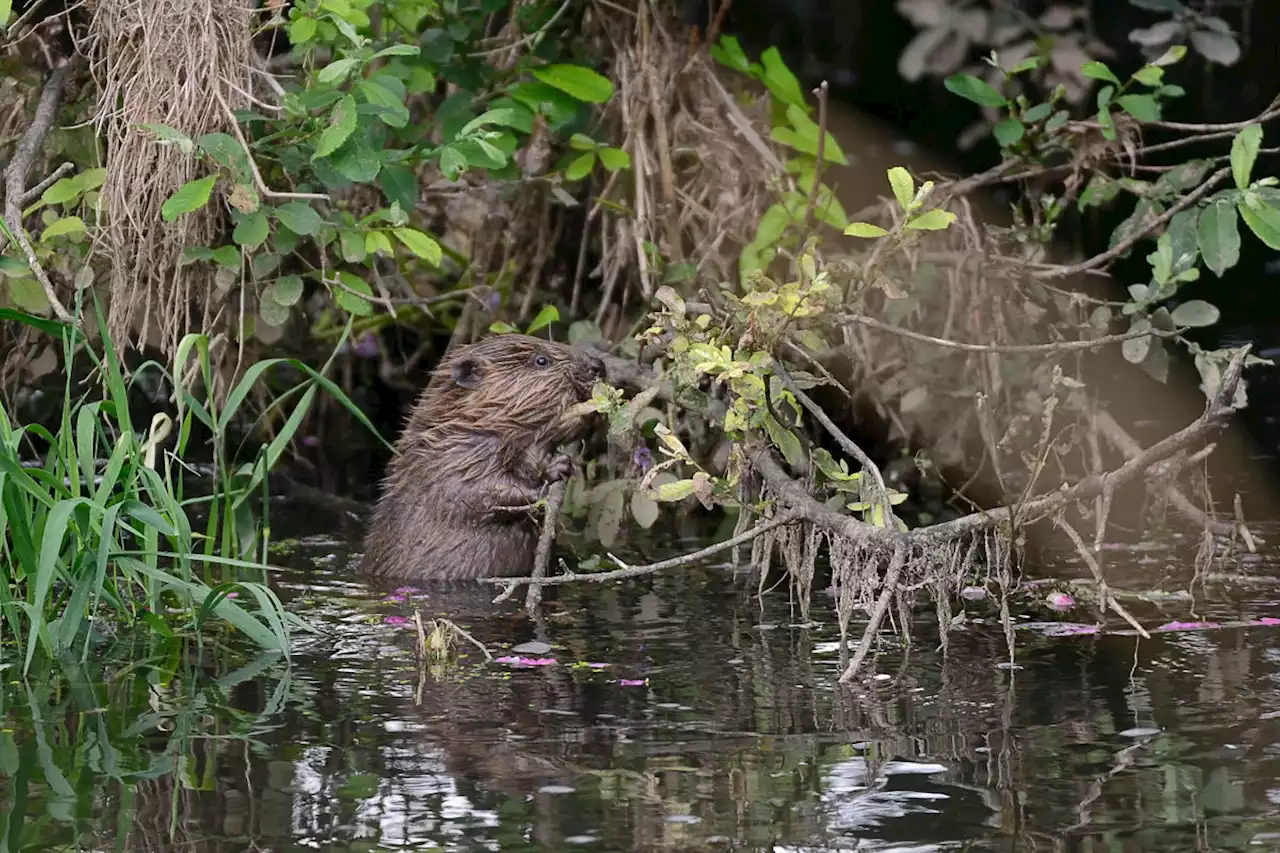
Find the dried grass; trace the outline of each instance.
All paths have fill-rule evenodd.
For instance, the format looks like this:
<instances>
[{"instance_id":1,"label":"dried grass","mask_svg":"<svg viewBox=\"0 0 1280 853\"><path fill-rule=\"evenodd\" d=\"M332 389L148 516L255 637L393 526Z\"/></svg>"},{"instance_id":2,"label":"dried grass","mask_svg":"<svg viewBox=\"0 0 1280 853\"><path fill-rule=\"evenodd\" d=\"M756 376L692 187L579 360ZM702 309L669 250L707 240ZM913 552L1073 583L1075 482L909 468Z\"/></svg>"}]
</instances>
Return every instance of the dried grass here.
<instances>
[{"instance_id":1,"label":"dried grass","mask_svg":"<svg viewBox=\"0 0 1280 853\"><path fill-rule=\"evenodd\" d=\"M111 297L108 326L116 341L145 341L172 353L180 337L194 327L210 330L219 307L207 265L179 265L185 246L210 245L218 233L220 217L217 203L168 223L160 217L161 205L177 188L206 172L198 160L172 145L160 145L139 125L159 122L194 138L226 127L218 95L234 106L242 102L241 91L249 91L251 9L244 4L216 0L98 0L90 22L87 52L93 59L92 70L100 92L96 122L106 146L107 180L103 190L108 216L103 241L111 263Z\"/></svg>"}]
</instances>

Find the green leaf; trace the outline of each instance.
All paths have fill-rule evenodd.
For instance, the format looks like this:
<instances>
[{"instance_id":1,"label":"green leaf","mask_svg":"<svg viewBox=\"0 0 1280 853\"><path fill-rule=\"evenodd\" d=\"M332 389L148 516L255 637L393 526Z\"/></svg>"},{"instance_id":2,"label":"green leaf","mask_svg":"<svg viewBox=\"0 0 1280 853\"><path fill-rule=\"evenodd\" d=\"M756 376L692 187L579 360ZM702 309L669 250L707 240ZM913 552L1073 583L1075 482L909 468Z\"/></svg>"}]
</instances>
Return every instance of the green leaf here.
<instances>
[{"instance_id":1,"label":"green leaf","mask_svg":"<svg viewBox=\"0 0 1280 853\"><path fill-rule=\"evenodd\" d=\"M820 130L818 124L808 117L804 109L795 105L787 105L786 116L799 139L787 143L799 150L816 157ZM824 161L834 162L843 165L848 165L848 161L834 136L828 131L824 135L823 150ZM775 128L780 131L785 128Z\"/></svg>"},{"instance_id":2,"label":"green leaf","mask_svg":"<svg viewBox=\"0 0 1280 853\"><path fill-rule=\"evenodd\" d=\"M1207 267L1220 277L1224 274L1225 270L1235 265L1239 259L1241 243L1238 227L1238 217L1235 206L1226 201L1216 201L1209 204L1202 210L1197 226L1199 251Z\"/></svg>"},{"instance_id":3,"label":"green leaf","mask_svg":"<svg viewBox=\"0 0 1280 853\"><path fill-rule=\"evenodd\" d=\"M34 313L44 312L49 306L48 298L42 286L33 278L13 278L6 282L11 301L22 310Z\"/></svg>"},{"instance_id":4,"label":"green leaf","mask_svg":"<svg viewBox=\"0 0 1280 853\"><path fill-rule=\"evenodd\" d=\"M333 154L351 135L357 126L357 108L354 98L348 93L335 106L330 117L330 123L321 134L311 161Z\"/></svg>"},{"instance_id":5,"label":"green leaf","mask_svg":"<svg viewBox=\"0 0 1280 853\"><path fill-rule=\"evenodd\" d=\"M64 178L57 181L42 193L40 201L47 205L60 204L71 201L79 197L82 191L76 178Z\"/></svg>"},{"instance_id":6,"label":"green leaf","mask_svg":"<svg viewBox=\"0 0 1280 853\"><path fill-rule=\"evenodd\" d=\"M410 118L410 113L404 102L404 91L398 94L383 84L384 80L396 80L383 74L380 78L370 80L362 79L356 82L356 88L365 98L368 103L377 107L377 116L384 124L398 129L406 127Z\"/></svg>"},{"instance_id":7,"label":"green leaf","mask_svg":"<svg viewBox=\"0 0 1280 853\"><path fill-rule=\"evenodd\" d=\"M596 156L595 152L587 152L575 158L566 168L564 173L567 180L572 181L578 181L588 176L594 167L596 160Z\"/></svg>"},{"instance_id":8,"label":"green leaf","mask_svg":"<svg viewBox=\"0 0 1280 853\"><path fill-rule=\"evenodd\" d=\"M1081 72L1087 77L1105 81L1112 83L1119 88L1122 85L1117 76L1103 63L1099 61L1092 61L1084 64L1081 68Z\"/></svg>"},{"instance_id":9,"label":"green leaf","mask_svg":"<svg viewBox=\"0 0 1280 853\"><path fill-rule=\"evenodd\" d=\"M0 28L6 27L12 11L12 0L0 0ZM10 772L6 775L12 776L14 772Z\"/></svg>"},{"instance_id":10,"label":"green leaf","mask_svg":"<svg viewBox=\"0 0 1280 853\"><path fill-rule=\"evenodd\" d=\"M419 198L420 193L417 175L411 170L403 166L392 164L384 164L378 176L378 183L389 202L399 204L402 210L408 211L413 209Z\"/></svg>"},{"instance_id":11,"label":"green leaf","mask_svg":"<svg viewBox=\"0 0 1280 853\"><path fill-rule=\"evenodd\" d=\"M213 260L221 266L238 272L241 268L242 264L241 252L237 246L229 245L220 247L212 251Z\"/></svg>"},{"instance_id":12,"label":"green leaf","mask_svg":"<svg viewBox=\"0 0 1280 853\"><path fill-rule=\"evenodd\" d=\"M370 59L377 59L386 56L418 56L421 52L420 47L416 45L404 44L398 44L383 49L374 54Z\"/></svg>"},{"instance_id":13,"label":"green leaf","mask_svg":"<svg viewBox=\"0 0 1280 853\"><path fill-rule=\"evenodd\" d=\"M1230 159L1233 177L1238 189L1246 189L1249 185L1253 167L1259 151L1264 131L1260 125L1252 124L1240 130L1233 139L1230 155Z\"/></svg>"},{"instance_id":14,"label":"green leaf","mask_svg":"<svg viewBox=\"0 0 1280 853\"><path fill-rule=\"evenodd\" d=\"M904 228L918 230L944 230L957 219L956 214L940 208L935 208L915 218L906 222Z\"/></svg>"},{"instance_id":15,"label":"green leaf","mask_svg":"<svg viewBox=\"0 0 1280 853\"><path fill-rule=\"evenodd\" d=\"M158 144L164 145L169 144L176 144L182 153L189 155L193 152L195 146L193 140L183 133L169 126L157 123L144 123L137 126L154 136Z\"/></svg>"},{"instance_id":16,"label":"green leaf","mask_svg":"<svg viewBox=\"0 0 1280 853\"><path fill-rule=\"evenodd\" d=\"M1017 118L1006 118L996 124L993 128L993 134L999 143L1005 147L1014 145L1022 140L1025 134L1025 127Z\"/></svg>"},{"instance_id":17,"label":"green leaf","mask_svg":"<svg viewBox=\"0 0 1280 853\"><path fill-rule=\"evenodd\" d=\"M1166 67L1177 63L1187 54L1187 48L1183 45L1172 45L1162 55L1150 64L1160 67Z\"/></svg>"},{"instance_id":18,"label":"green leaf","mask_svg":"<svg viewBox=\"0 0 1280 853\"><path fill-rule=\"evenodd\" d=\"M803 448L798 438L790 431L777 422L771 413L766 412L764 416L766 429L772 441L782 452L788 463L795 468L803 466L805 459Z\"/></svg>"},{"instance_id":19,"label":"green leaf","mask_svg":"<svg viewBox=\"0 0 1280 853\"><path fill-rule=\"evenodd\" d=\"M297 303L303 293L303 281L299 275L289 275L278 278L267 290L270 299L280 305L285 306L291 306Z\"/></svg>"},{"instance_id":20,"label":"green leaf","mask_svg":"<svg viewBox=\"0 0 1280 853\"><path fill-rule=\"evenodd\" d=\"M693 479L685 479L659 484L655 490L657 500L661 502L673 502L680 501L694 494L696 485Z\"/></svg>"},{"instance_id":21,"label":"green leaf","mask_svg":"<svg viewBox=\"0 0 1280 853\"><path fill-rule=\"evenodd\" d=\"M1172 273L1176 276L1195 266L1198 255L1198 241L1197 237L1199 209L1193 207L1181 211L1172 218L1167 227L1165 233L1169 237L1172 262Z\"/></svg>"},{"instance_id":22,"label":"green leaf","mask_svg":"<svg viewBox=\"0 0 1280 853\"><path fill-rule=\"evenodd\" d=\"M971 74L955 74L945 79L944 84L948 91L984 107L1005 107L1009 102L1001 93L985 82Z\"/></svg>"},{"instance_id":23,"label":"green leaf","mask_svg":"<svg viewBox=\"0 0 1280 853\"><path fill-rule=\"evenodd\" d=\"M313 235L318 232L322 224L322 219L316 211L304 202L294 201L281 206L275 209L275 216L286 227L295 233L301 235Z\"/></svg>"},{"instance_id":24,"label":"green leaf","mask_svg":"<svg viewBox=\"0 0 1280 853\"><path fill-rule=\"evenodd\" d=\"M407 227L399 227L392 230L395 236L404 245L416 256L425 260L432 266L439 266L442 260L442 250L438 242L428 235L415 229Z\"/></svg>"},{"instance_id":25,"label":"green leaf","mask_svg":"<svg viewBox=\"0 0 1280 853\"><path fill-rule=\"evenodd\" d=\"M1203 300L1193 299L1179 305L1171 312L1171 318L1176 325L1182 327L1203 327L1212 325L1217 322L1220 317L1220 312L1217 307Z\"/></svg>"},{"instance_id":26,"label":"green leaf","mask_svg":"<svg viewBox=\"0 0 1280 853\"><path fill-rule=\"evenodd\" d=\"M879 226L871 223L861 222L854 222L847 226L843 232L846 236L852 236L862 238L876 238L885 236L890 232Z\"/></svg>"},{"instance_id":27,"label":"green leaf","mask_svg":"<svg viewBox=\"0 0 1280 853\"><path fill-rule=\"evenodd\" d=\"M615 172L619 170L629 168L631 164L631 160L629 154L625 151L617 148L609 147L601 148L597 153L602 164L609 172Z\"/></svg>"},{"instance_id":28,"label":"green leaf","mask_svg":"<svg viewBox=\"0 0 1280 853\"><path fill-rule=\"evenodd\" d=\"M1053 111L1053 104L1046 102L1032 107L1023 114L1023 120L1027 123L1034 124L1048 118Z\"/></svg>"},{"instance_id":29,"label":"green leaf","mask_svg":"<svg viewBox=\"0 0 1280 853\"><path fill-rule=\"evenodd\" d=\"M295 46L304 44L309 41L315 36L317 29L317 21L310 17L300 17L292 22L289 26L288 35L290 43Z\"/></svg>"},{"instance_id":30,"label":"green leaf","mask_svg":"<svg viewBox=\"0 0 1280 853\"><path fill-rule=\"evenodd\" d=\"M637 490L632 493L630 504L632 516L643 529L650 529L659 517L660 511L658 504L651 498Z\"/></svg>"},{"instance_id":31,"label":"green leaf","mask_svg":"<svg viewBox=\"0 0 1280 853\"><path fill-rule=\"evenodd\" d=\"M167 222L173 222L180 216L193 212L203 207L208 201L217 179L217 175L210 175L203 178L196 179L185 184L173 193L163 204L161 210L162 219Z\"/></svg>"},{"instance_id":32,"label":"green leaf","mask_svg":"<svg viewBox=\"0 0 1280 853\"><path fill-rule=\"evenodd\" d=\"M86 229L86 225L79 216L70 216L57 219L45 228L40 237L41 242L58 236L83 233Z\"/></svg>"},{"instance_id":33,"label":"green leaf","mask_svg":"<svg viewBox=\"0 0 1280 853\"><path fill-rule=\"evenodd\" d=\"M569 140L570 147L578 151L593 151L600 147L598 143L590 137L580 133L573 133Z\"/></svg>"},{"instance_id":34,"label":"green leaf","mask_svg":"<svg viewBox=\"0 0 1280 853\"><path fill-rule=\"evenodd\" d=\"M368 254L364 235L354 231L343 230L339 234L339 249L344 262L356 264L363 262Z\"/></svg>"},{"instance_id":35,"label":"green leaf","mask_svg":"<svg viewBox=\"0 0 1280 853\"><path fill-rule=\"evenodd\" d=\"M280 263L280 255L274 252L262 252L253 257L251 263L251 268L254 278L260 280L265 278L276 271Z\"/></svg>"},{"instance_id":36,"label":"green leaf","mask_svg":"<svg viewBox=\"0 0 1280 853\"><path fill-rule=\"evenodd\" d=\"M538 80L561 91L583 102L601 104L605 103L612 97L614 89L612 82L607 78L592 70L578 65L560 64L553 64L540 68L533 69L531 73Z\"/></svg>"},{"instance_id":37,"label":"green leaf","mask_svg":"<svg viewBox=\"0 0 1280 853\"><path fill-rule=\"evenodd\" d=\"M354 58L343 58L330 63L318 72L317 78L320 83L328 85L335 85L341 83L358 64L358 60Z\"/></svg>"},{"instance_id":38,"label":"green leaf","mask_svg":"<svg viewBox=\"0 0 1280 853\"><path fill-rule=\"evenodd\" d=\"M1155 65L1146 65L1139 69L1132 75L1134 79L1143 84L1153 88L1161 86L1163 78L1163 68Z\"/></svg>"},{"instance_id":39,"label":"green leaf","mask_svg":"<svg viewBox=\"0 0 1280 853\"><path fill-rule=\"evenodd\" d=\"M761 54L761 64L763 69L762 80L773 96L783 103L807 109L803 93L798 80L785 63L776 47L770 47Z\"/></svg>"},{"instance_id":40,"label":"green leaf","mask_svg":"<svg viewBox=\"0 0 1280 853\"><path fill-rule=\"evenodd\" d=\"M269 234L269 224L265 211L260 207L258 210L250 214L245 215L236 226L233 232L232 239L239 245L251 250L258 248L267 238Z\"/></svg>"},{"instance_id":41,"label":"green leaf","mask_svg":"<svg viewBox=\"0 0 1280 853\"><path fill-rule=\"evenodd\" d=\"M914 182L910 174L905 168L895 166L886 171L895 197L904 211L909 210L915 195Z\"/></svg>"},{"instance_id":42,"label":"green leaf","mask_svg":"<svg viewBox=\"0 0 1280 853\"><path fill-rule=\"evenodd\" d=\"M1240 215L1250 229L1264 244L1273 249L1280 250L1280 211L1264 204L1255 209L1242 201L1237 206Z\"/></svg>"},{"instance_id":43,"label":"green leaf","mask_svg":"<svg viewBox=\"0 0 1280 853\"><path fill-rule=\"evenodd\" d=\"M525 333L531 335L552 323L557 322L560 318L557 307L553 304L546 304L539 312L531 322L527 328Z\"/></svg>"},{"instance_id":44,"label":"green leaf","mask_svg":"<svg viewBox=\"0 0 1280 853\"><path fill-rule=\"evenodd\" d=\"M343 271L337 274L338 279L346 288L335 286L333 290L334 300L338 306L352 315L361 316L367 316L373 313L373 306L370 300L362 298L359 294L372 298L372 291L370 287L365 281L350 273Z\"/></svg>"},{"instance_id":45,"label":"green leaf","mask_svg":"<svg viewBox=\"0 0 1280 853\"><path fill-rule=\"evenodd\" d=\"M1117 98L1115 102L1125 111L1129 113L1132 117L1142 122L1148 122L1159 121L1161 114L1159 103L1151 95L1124 95Z\"/></svg>"},{"instance_id":46,"label":"green leaf","mask_svg":"<svg viewBox=\"0 0 1280 853\"><path fill-rule=\"evenodd\" d=\"M713 59L723 65L741 73L747 73L750 67L750 63L737 38L727 35L723 35L718 44L712 46L710 52Z\"/></svg>"}]
</instances>

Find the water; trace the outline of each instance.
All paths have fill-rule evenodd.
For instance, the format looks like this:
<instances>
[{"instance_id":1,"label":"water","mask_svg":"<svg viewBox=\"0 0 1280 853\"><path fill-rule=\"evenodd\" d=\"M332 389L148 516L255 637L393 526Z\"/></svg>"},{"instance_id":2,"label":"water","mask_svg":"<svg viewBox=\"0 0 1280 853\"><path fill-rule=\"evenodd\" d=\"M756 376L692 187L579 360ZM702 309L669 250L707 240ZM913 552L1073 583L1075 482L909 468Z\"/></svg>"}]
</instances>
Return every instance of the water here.
<instances>
[{"instance_id":1,"label":"water","mask_svg":"<svg viewBox=\"0 0 1280 853\"><path fill-rule=\"evenodd\" d=\"M67 849L160 851L587 850L1183 851L1280 849L1280 626L1155 633L1150 641L1123 634L1049 636L1035 625L1047 619L1092 621L1088 614L1027 614L1015 669L1004 666L1004 634L979 608L942 655L930 614L921 612L909 651L887 642L870 664L876 677L858 690L838 689L839 641L829 598L818 595L811 625L799 626L782 589L760 601L721 571L686 572L607 587L560 588L540 626L476 593L392 593L365 586L347 567L349 552L338 542L315 537L292 547L276 584L287 605L321 630L299 638L292 668L225 644L199 651L157 641L112 651L23 684L9 669L0 696L0 851ZM428 617L443 609L500 657L519 644L534 666L491 662L464 640L455 666L419 665L410 615L416 606ZM1264 556L1245 565L1255 582L1200 608L1199 618L1225 623L1274 615L1275 564ZM1147 626L1188 618L1188 601L1128 602ZM1135 553L1134 564L1154 581L1186 556L1152 549Z\"/></svg>"}]
</instances>

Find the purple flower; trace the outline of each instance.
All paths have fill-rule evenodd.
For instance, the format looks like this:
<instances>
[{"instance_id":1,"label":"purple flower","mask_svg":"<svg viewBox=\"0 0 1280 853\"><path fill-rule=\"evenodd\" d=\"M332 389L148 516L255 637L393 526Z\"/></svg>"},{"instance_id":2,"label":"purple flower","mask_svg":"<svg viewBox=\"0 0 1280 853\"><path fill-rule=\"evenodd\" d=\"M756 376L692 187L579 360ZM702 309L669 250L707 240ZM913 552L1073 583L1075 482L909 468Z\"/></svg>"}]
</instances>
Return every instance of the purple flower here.
<instances>
[{"instance_id":1,"label":"purple flower","mask_svg":"<svg viewBox=\"0 0 1280 853\"><path fill-rule=\"evenodd\" d=\"M633 452L633 463L643 471L647 471L653 464L653 458L651 450L646 446L642 446Z\"/></svg>"},{"instance_id":2,"label":"purple flower","mask_svg":"<svg viewBox=\"0 0 1280 853\"><path fill-rule=\"evenodd\" d=\"M408 623L408 618L401 616L387 616L384 620L387 625L403 625Z\"/></svg>"},{"instance_id":3,"label":"purple flower","mask_svg":"<svg viewBox=\"0 0 1280 853\"><path fill-rule=\"evenodd\" d=\"M391 594L384 597L383 601L394 602L404 602L408 599L405 595L399 594Z\"/></svg>"},{"instance_id":4,"label":"purple flower","mask_svg":"<svg viewBox=\"0 0 1280 853\"><path fill-rule=\"evenodd\" d=\"M356 356L363 359L371 359L377 356L380 351L380 347L378 338L372 331L368 331L357 341L353 349Z\"/></svg>"},{"instance_id":5,"label":"purple flower","mask_svg":"<svg viewBox=\"0 0 1280 853\"><path fill-rule=\"evenodd\" d=\"M643 686L647 685L648 681L647 679L620 679L618 682L620 686Z\"/></svg>"},{"instance_id":6,"label":"purple flower","mask_svg":"<svg viewBox=\"0 0 1280 853\"><path fill-rule=\"evenodd\" d=\"M1177 631L1194 630L1216 628L1220 627L1217 623L1209 622L1181 622L1176 620L1160 626L1155 630L1160 631Z\"/></svg>"},{"instance_id":7,"label":"purple flower","mask_svg":"<svg viewBox=\"0 0 1280 853\"><path fill-rule=\"evenodd\" d=\"M422 589L412 586L401 586L394 590L395 593L401 595L408 595L420 593Z\"/></svg>"}]
</instances>

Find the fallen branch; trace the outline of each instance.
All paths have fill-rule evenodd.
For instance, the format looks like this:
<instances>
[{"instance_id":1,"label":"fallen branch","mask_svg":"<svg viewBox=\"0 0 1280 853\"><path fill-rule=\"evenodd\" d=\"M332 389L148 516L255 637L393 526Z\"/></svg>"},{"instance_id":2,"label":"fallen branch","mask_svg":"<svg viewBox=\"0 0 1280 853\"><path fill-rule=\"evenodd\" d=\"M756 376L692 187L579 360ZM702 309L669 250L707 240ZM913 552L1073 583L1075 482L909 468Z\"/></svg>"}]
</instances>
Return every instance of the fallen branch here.
<instances>
[{"instance_id":1,"label":"fallen branch","mask_svg":"<svg viewBox=\"0 0 1280 853\"><path fill-rule=\"evenodd\" d=\"M5 193L4 221L11 239L17 243L35 276L39 282L54 313L61 322L74 323L74 318L59 299L52 284L36 256L22 223L22 207L28 198L25 182L34 161L55 119L61 99L62 90L72 62L66 61L53 71L42 92L32 121L20 140L4 173Z\"/></svg>"},{"instance_id":2,"label":"fallen branch","mask_svg":"<svg viewBox=\"0 0 1280 853\"><path fill-rule=\"evenodd\" d=\"M532 577L535 582L531 582L528 587L525 606L527 612L532 616L537 610L542 600L542 585L537 582L546 578L555 534L557 521L567 488L567 481L561 480L552 484L549 489L544 516L543 526L535 554L535 561Z\"/></svg>"},{"instance_id":3,"label":"fallen branch","mask_svg":"<svg viewBox=\"0 0 1280 853\"><path fill-rule=\"evenodd\" d=\"M898 579L905 564L907 552L907 544L900 540L895 543L894 552L882 584L882 588L854 656L839 678L839 683L848 685L855 677L869 651L894 595L897 590Z\"/></svg>"},{"instance_id":4,"label":"fallen branch","mask_svg":"<svg viewBox=\"0 0 1280 853\"><path fill-rule=\"evenodd\" d=\"M1062 353L1080 350L1091 350L1099 347L1144 337L1171 338L1177 337L1182 332L1151 329L1135 331L1089 339L1039 344L1011 345L995 345L959 342L932 336L895 326L865 315L842 315L843 321L862 325L909 339L940 347L968 352L1006 354Z\"/></svg>"},{"instance_id":5,"label":"fallen branch","mask_svg":"<svg viewBox=\"0 0 1280 853\"><path fill-rule=\"evenodd\" d=\"M544 586L558 585L573 582L584 582L599 583L626 579L650 574L672 568L684 567L705 558L739 546L771 530L801 519L804 513L800 511L787 511L760 523L744 533L694 552L643 566L634 566L612 571L586 574L567 574L544 578L532 577L506 578L482 578L480 582L490 584L509 585L512 589L521 584Z\"/></svg>"}]
</instances>

